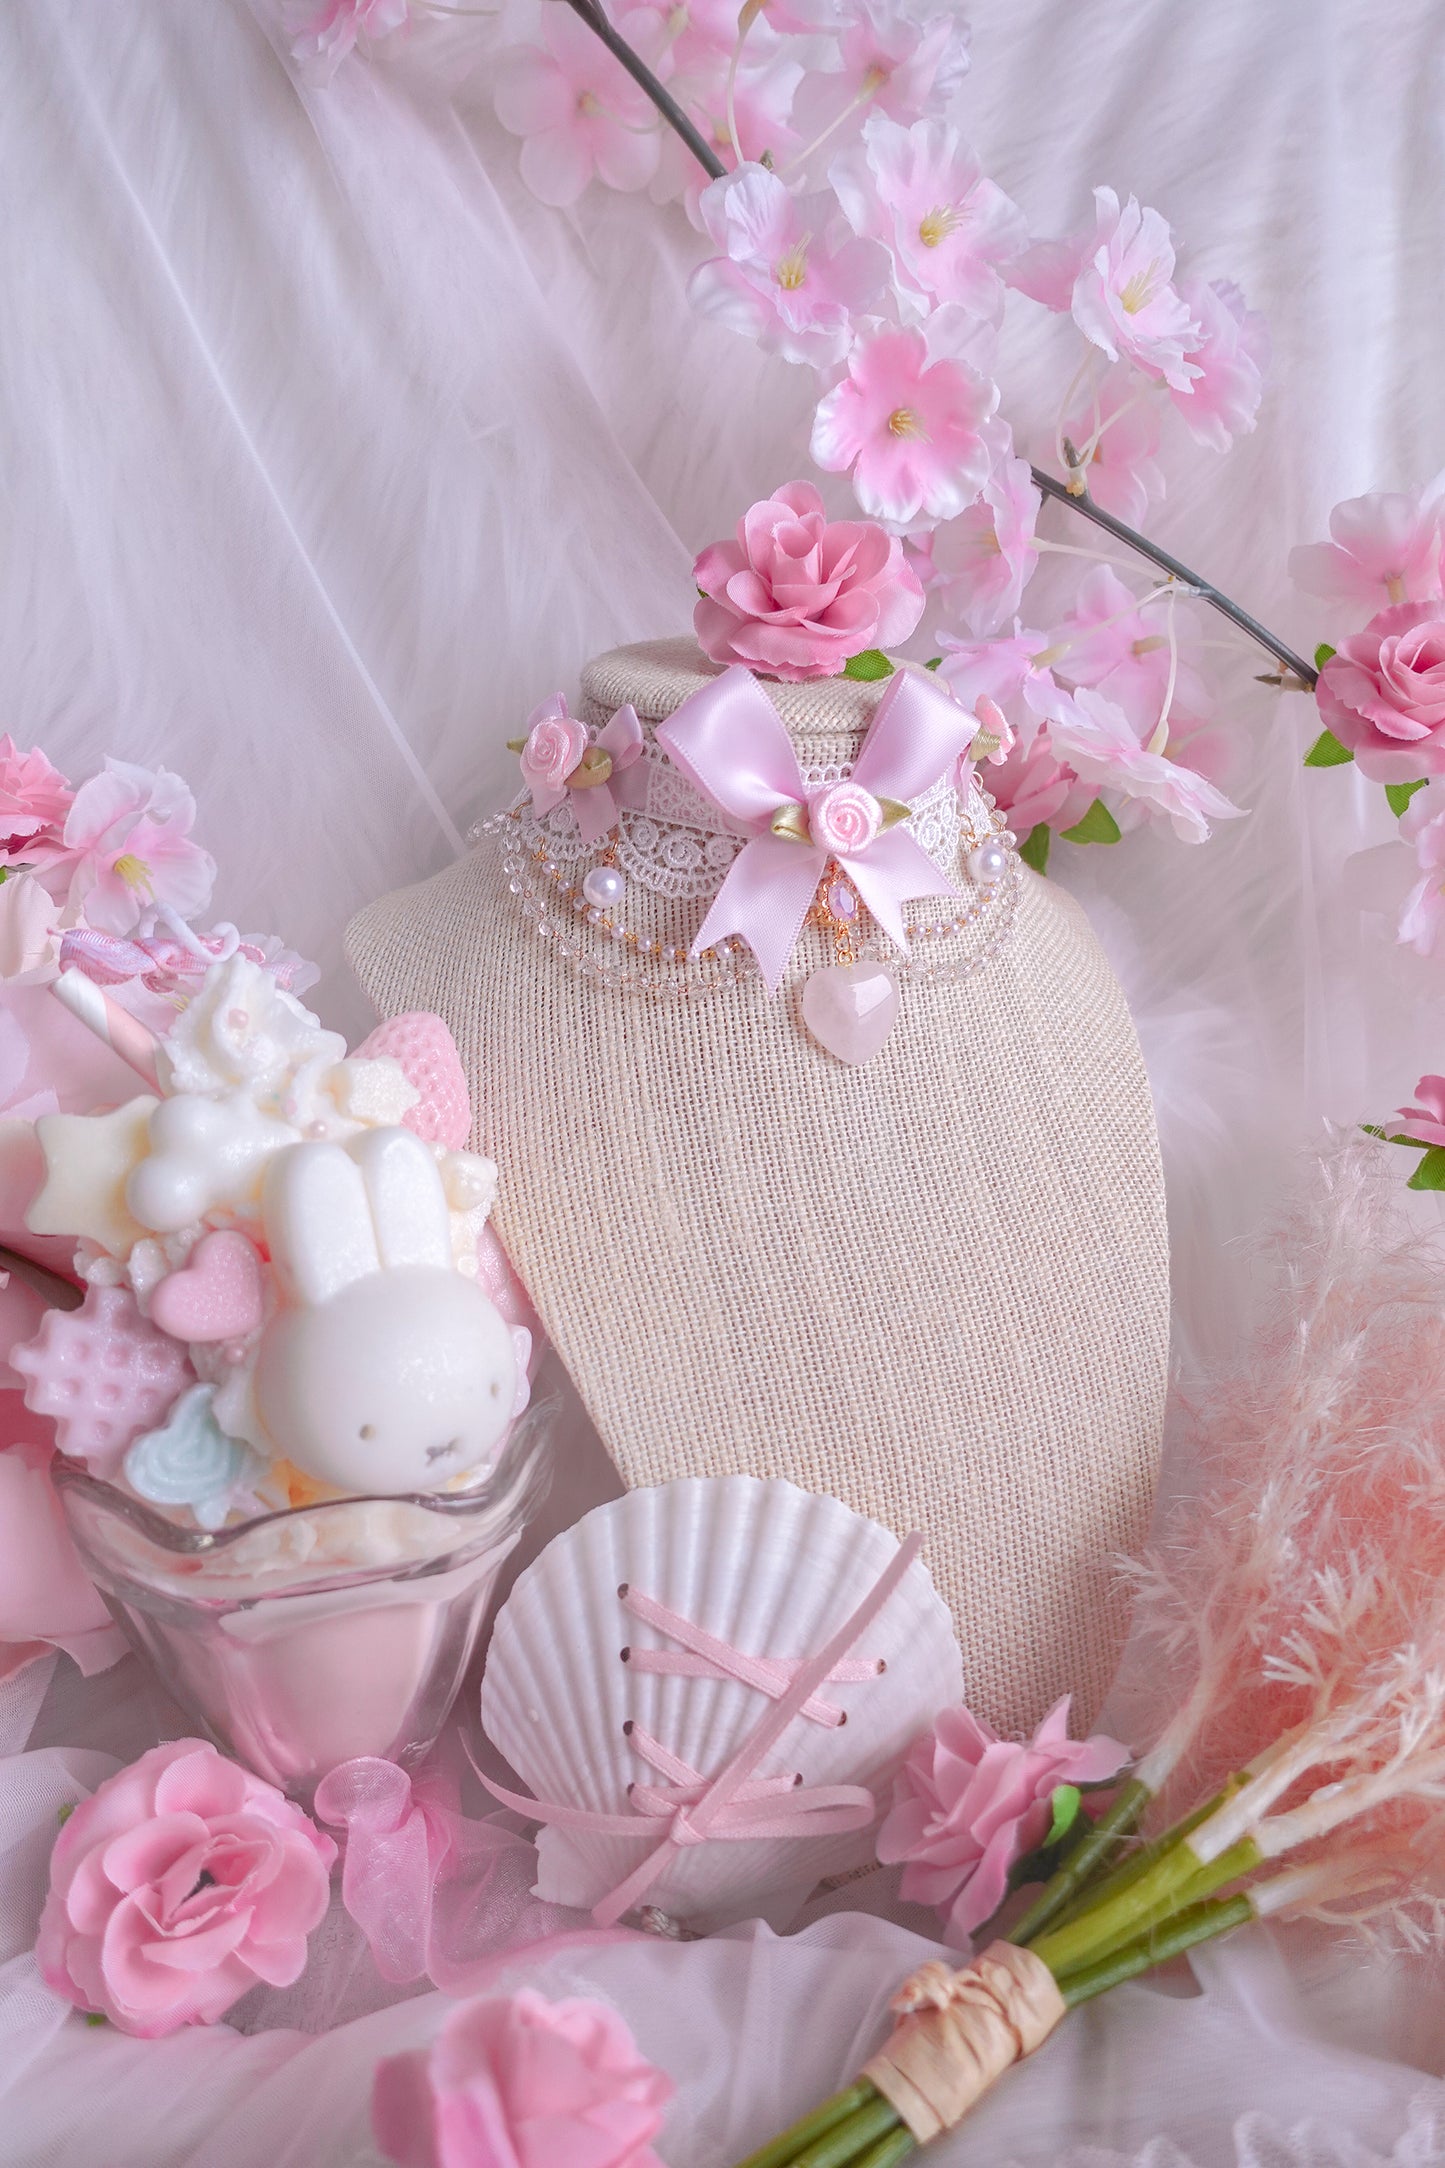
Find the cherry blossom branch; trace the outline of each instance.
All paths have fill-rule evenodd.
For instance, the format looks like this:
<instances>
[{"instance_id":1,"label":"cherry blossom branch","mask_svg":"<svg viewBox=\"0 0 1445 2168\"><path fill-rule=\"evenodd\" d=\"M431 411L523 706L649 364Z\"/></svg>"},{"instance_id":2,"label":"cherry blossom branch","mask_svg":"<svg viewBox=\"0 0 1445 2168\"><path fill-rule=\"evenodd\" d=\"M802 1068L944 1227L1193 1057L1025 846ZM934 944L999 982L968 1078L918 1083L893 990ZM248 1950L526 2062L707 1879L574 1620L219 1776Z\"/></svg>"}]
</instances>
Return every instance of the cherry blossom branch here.
<instances>
[{"instance_id":1,"label":"cherry blossom branch","mask_svg":"<svg viewBox=\"0 0 1445 2168\"><path fill-rule=\"evenodd\" d=\"M1191 590L1279 663L1281 671L1265 680L1292 689L1313 690L1318 672L1217 587L1094 503L1086 493L1076 495L1066 483L1031 464L1032 479L1043 494L1062 503ZM675 131L711 179L724 178L728 170L664 86L590 0L566 0L578 16L595 33L648 96L664 120Z\"/></svg>"}]
</instances>

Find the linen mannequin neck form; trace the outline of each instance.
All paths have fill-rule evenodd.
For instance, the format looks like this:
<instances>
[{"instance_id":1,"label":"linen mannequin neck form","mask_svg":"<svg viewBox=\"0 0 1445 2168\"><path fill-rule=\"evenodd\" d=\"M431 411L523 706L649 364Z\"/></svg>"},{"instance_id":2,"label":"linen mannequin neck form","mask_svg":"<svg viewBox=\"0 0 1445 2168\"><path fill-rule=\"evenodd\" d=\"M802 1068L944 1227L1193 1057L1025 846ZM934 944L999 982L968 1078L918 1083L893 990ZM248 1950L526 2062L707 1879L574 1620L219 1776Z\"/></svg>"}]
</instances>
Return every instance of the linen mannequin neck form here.
<instances>
[{"instance_id":1,"label":"linen mannequin neck form","mask_svg":"<svg viewBox=\"0 0 1445 2168\"><path fill-rule=\"evenodd\" d=\"M970 1704L1003 1730L1029 1725L1071 1689L1085 1721L1108 1684L1122 1633L1109 1562L1145 1533L1157 1464L1167 1352L1168 1263L1157 1141L1142 1062L1121 994L1079 909L1052 885L1014 865L1015 891L957 929L958 899L919 899L908 911L935 977L911 970L893 1029L871 1060L849 1068L809 1039L795 1015L799 980L832 953L818 930L804 930L789 978L771 1001L755 974L704 999L631 999L586 969L586 910L565 957L560 936L542 938L501 838L487 834L471 858L360 913L348 933L352 963L382 1014L435 1007L457 1034L479 1113L476 1144L500 1163L498 1230L626 1483L740 1471L830 1492L902 1534L922 1528L930 1569L959 1626ZM581 717L595 729L630 701L647 732L717 675L688 640L618 649L584 671ZM883 686L832 680L766 686L808 775L847 771ZM646 940L685 954L708 905L626 879L626 920ZM969 872L940 859L967 900Z\"/></svg>"}]
</instances>

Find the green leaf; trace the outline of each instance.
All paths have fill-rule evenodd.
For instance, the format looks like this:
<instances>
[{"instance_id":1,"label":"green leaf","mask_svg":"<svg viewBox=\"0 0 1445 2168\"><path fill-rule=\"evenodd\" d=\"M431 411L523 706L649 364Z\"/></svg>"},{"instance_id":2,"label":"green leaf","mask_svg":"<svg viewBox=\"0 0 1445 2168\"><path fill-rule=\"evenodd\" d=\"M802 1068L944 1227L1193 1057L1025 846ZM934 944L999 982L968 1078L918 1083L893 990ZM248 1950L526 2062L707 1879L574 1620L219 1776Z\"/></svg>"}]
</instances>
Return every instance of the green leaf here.
<instances>
[{"instance_id":1,"label":"green leaf","mask_svg":"<svg viewBox=\"0 0 1445 2168\"><path fill-rule=\"evenodd\" d=\"M925 668L930 671L936 671L940 669L942 660L942 656L936 656L926 661Z\"/></svg>"},{"instance_id":2,"label":"green leaf","mask_svg":"<svg viewBox=\"0 0 1445 2168\"><path fill-rule=\"evenodd\" d=\"M1322 643L1316 648L1314 656L1314 663L1316 670L1322 670L1327 662L1334 657L1337 651L1334 647L1326 643Z\"/></svg>"},{"instance_id":3,"label":"green leaf","mask_svg":"<svg viewBox=\"0 0 1445 2168\"><path fill-rule=\"evenodd\" d=\"M1427 778L1421 778L1410 782L1387 784L1385 790L1387 801L1393 813L1399 818L1404 814L1411 800L1415 794L1426 787Z\"/></svg>"},{"instance_id":4,"label":"green leaf","mask_svg":"<svg viewBox=\"0 0 1445 2168\"><path fill-rule=\"evenodd\" d=\"M1080 821L1073 828L1062 832L1063 840L1078 844L1115 844L1121 839L1121 831L1116 820L1101 800L1096 799Z\"/></svg>"},{"instance_id":5,"label":"green leaf","mask_svg":"<svg viewBox=\"0 0 1445 2168\"><path fill-rule=\"evenodd\" d=\"M1056 1844L1072 1827L1081 1810L1082 1794L1077 1786L1063 1783L1053 1790L1051 1803L1053 1820L1045 1842L1046 1847Z\"/></svg>"},{"instance_id":6,"label":"green leaf","mask_svg":"<svg viewBox=\"0 0 1445 2168\"><path fill-rule=\"evenodd\" d=\"M57 1811L57 1821L62 1828L76 1810L77 1802L70 1802L61 1805Z\"/></svg>"},{"instance_id":7,"label":"green leaf","mask_svg":"<svg viewBox=\"0 0 1445 2168\"><path fill-rule=\"evenodd\" d=\"M1304 757L1304 763L1307 767L1328 768L1350 763L1354 757L1353 752L1341 743L1330 730L1325 729Z\"/></svg>"},{"instance_id":8,"label":"green leaf","mask_svg":"<svg viewBox=\"0 0 1445 2168\"><path fill-rule=\"evenodd\" d=\"M103 2026L107 2023L106 2015L96 2012L86 2013L85 2020L86 2025L93 2028Z\"/></svg>"},{"instance_id":9,"label":"green leaf","mask_svg":"<svg viewBox=\"0 0 1445 2168\"><path fill-rule=\"evenodd\" d=\"M854 656L845 664L843 675L852 680L871 681L879 680L894 675L894 665L880 649L868 649Z\"/></svg>"},{"instance_id":10,"label":"green leaf","mask_svg":"<svg viewBox=\"0 0 1445 2168\"><path fill-rule=\"evenodd\" d=\"M1411 1190L1422 1190L1445 1191L1445 1147L1430 1145L1407 1185Z\"/></svg>"},{"instance_id":11,"label":"green leaf","mask_svg":"<svg viewBox=\"0 0 1445 2168\"><path fill-rule=\"evenodd\" d=\"M1019 847L1019 854L1024 863L1042 876L1046 873L1051 840L1051 829L1045 824L1039 824L1032 829Z\"/></svg>"}]
</instances>

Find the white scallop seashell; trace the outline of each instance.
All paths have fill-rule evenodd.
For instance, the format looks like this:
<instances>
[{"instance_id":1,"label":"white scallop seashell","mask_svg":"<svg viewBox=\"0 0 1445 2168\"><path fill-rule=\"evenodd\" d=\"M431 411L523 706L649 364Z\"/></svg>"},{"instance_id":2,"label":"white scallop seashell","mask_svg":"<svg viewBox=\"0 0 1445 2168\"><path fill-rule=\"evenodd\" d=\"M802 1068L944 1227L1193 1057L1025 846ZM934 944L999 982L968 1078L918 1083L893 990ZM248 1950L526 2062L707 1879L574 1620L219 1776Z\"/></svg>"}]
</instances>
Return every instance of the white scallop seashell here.
<instances>
[{"instance_id":1,"label":"white scallop seashell","mask_svg":"<svg viewBox=\"0 0 1445 2168\"><path fill-rule=\"evenodd\" d=\"M496 1623L480 1694L483 1729L537 1801L605 1814L629 1813L628 1784L663 1782L638 1754L624 1728L631 1721L703 1778L715 1777L773 1706L764 1692L732 1679L648 1674L622 1658L621 1650L678 1647L623 1609L618 1590L627 1585L748 1655L797 1660L818 1655L867 1595L900 1546L896 1536L830 1497L809 1494L784 1481L731 1476L640 1489L595 1510L554 1540L519 1580ZM883 1665L870 1677L819 1689L848 1719L834 1729L799 1715L760 1762L757 1776L790 1775L809 1787L856 1783L874 1791L883 1812L894 1774L909 1746L941 1710L963 1699L962 1665L952 1620L919 1559L849 1653ZM675 1851L642 1902L697 1927L711 1928L756 1915L785 1926L819 1880L873 1861L873 1827L840 1834L708 1841ZM668 1825L659 1819L633 1837L540 1826L537 1896L590 1910L656 1849Z\"/></svg>"}]
</instances>

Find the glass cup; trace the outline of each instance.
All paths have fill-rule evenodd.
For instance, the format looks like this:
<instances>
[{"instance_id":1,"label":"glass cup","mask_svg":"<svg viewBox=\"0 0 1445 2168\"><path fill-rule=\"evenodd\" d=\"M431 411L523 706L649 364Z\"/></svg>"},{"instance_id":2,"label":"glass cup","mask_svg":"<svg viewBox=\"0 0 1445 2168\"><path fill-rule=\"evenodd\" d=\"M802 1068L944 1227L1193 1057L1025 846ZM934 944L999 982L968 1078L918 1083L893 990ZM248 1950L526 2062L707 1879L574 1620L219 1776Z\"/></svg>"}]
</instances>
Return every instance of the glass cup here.
<instances>
[{"instance_id":1,"label":"glass cup","mask_svg":"<svg viewBox=\"0 0 1445 2168\"><path fill-rule=\"evenodd\" d=\"M130 1644L152 1662L170 1692L226 1752L305 1803L328 1770L356 1756L378 1756L411 1768L425 1756L446 1720L477 1642L501 1567L546 1491L548 1454L543 1426L535 1414L519 1422L501 1459L478 1483L459 1493L340 1499L269 1514L214 1532L180 1525L57 1455L52 1470L81 1557Z\"/></svg>"}]
</instances>

